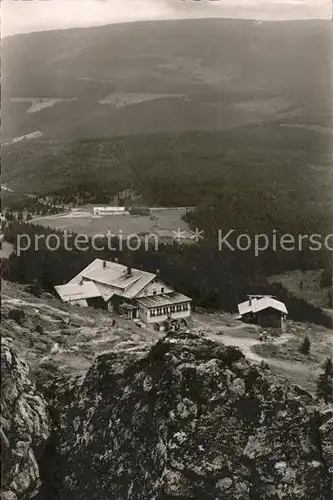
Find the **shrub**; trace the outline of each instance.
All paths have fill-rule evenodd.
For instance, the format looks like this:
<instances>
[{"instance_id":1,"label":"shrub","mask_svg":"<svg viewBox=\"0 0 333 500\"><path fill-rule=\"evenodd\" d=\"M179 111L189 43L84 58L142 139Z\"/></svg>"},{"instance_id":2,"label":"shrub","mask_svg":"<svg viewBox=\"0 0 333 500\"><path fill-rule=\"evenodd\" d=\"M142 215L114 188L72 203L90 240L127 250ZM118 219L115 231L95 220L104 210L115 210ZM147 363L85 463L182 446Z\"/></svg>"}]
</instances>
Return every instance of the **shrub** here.
<instances>
[{"instance_id":1,"label":"shrub","mask_svg":"<svg viewBox=\"0 0 333 500\"><path fill-rule=\"evenodd\" d=\"M25 319L25 314L23 310L17 309L11 309L8 314L8 318L14 320L17 324L22 325Z\"/></svg>"},{"instance_id":2,"label":"shrub","mask_svg":"<svg viewBox=\"0 0 333 500\"><path fill-rule=\"evenodd\" d=\"M52 373L57 373L59 370L57 365L54 361L50 360L46 360L40 364L39 367L42 369Z\"/></svg>"},{"instance_id":3,"label":"shrub","mask_svg":"<svg viewBox=\"0 0 333 500\"><path fill-rule=\"evenodd\" d=\"M45 389L50 382L59 375L59 370L56 364L52 360L47 360L40 364L38 368L35 370L33 379L36 385L37 390L44 394Z\"/></svg>"},{"instance_id":4,"label":"shrub","mask_svg":"<svg viewBox=\"0 0 333 500\"><path fill-rule=\"evenodd\" d=\"M327 358L323 366L323 371L320 375L318 379L316 392L318 397L324 400L326 404L333 402L333 367L332 358Z\"/></svg>"},{"instance_id":5,"label":"shrub","mask_svg":"<svg viewBox=\"0 0 333 500\"><path fill-rule=\"evenodd\" d=\"M300 352L305 355L309 355L311 346L311 343L308 337L306 336L303 341L303 342L300 347Z\"/></svg>"},{"instance_id":6,"label":"shrub","mask_svg":"<svg viewBox=\"0 0 333 500\"><path fill-rule=\"evenodd\" d=\"M38 334L43 334L44 332L44 331L43 327L39 324L37 324L35 328L35 332L40 333Z\"/></svg>"},{"instance_id":7,"label":"shrub","mask_svg":"<svg viewBox=\"0 0 333 500\"><path fill-rule=\"evenodd\" d=\"M320 281L320 287L323 288L332 286L333 280L332 272L332 268L330 265L323 270Z\"/></svg>"},{"instance_id":8,"label":"shrub","mask_svg":"<svg viewBox=\"0 0 333 500\"><path fill-rule=\"evenodd\" d=\"M42 290L40 286L37 281L34 281L34 283L30 285L27 286L26 289L27 292L32 294L33 295L38 298L41 296Z\"/></svg>"}]
</instances>

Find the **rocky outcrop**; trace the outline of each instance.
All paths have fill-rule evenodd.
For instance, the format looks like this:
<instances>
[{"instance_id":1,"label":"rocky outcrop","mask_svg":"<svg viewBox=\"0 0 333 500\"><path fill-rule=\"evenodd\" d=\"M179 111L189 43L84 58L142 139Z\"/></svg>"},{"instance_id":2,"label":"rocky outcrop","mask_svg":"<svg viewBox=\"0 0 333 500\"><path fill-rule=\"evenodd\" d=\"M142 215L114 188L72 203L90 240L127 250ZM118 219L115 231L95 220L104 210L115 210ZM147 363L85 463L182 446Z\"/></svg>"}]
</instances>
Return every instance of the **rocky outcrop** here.
<instances>
[{"instance_id":1,"label":"rocky outcrop","mask_svg":"<svg viewBox=\"0 0 333 500\"><path fill-rule=\"evenodd\" d=\"M322 455L322 460L325 468L328 473L332 475L331 477L333 478L333 408L323 410L320 414L320 419L319 434L318 439Z\"/></svg>"},{"instance_id":2,"label":"rocky outcrop","mask_svg":"<svg viewBox=\"0 0 333 500\"><path fill-rule=\"evenodd\" d=\"M49 420L46 409L45 399L37 392L36 388L29 375L29 368L26 362L19 357L13 347L13 340L5 338L1 340L1 384L2 388L1 401L1 500L23 500L31 498L38 492L41 483L39 473L38 461L43 454L46 441L49 436Z\"/></svg>"},{"instance_id":3,"label":"rocky outcrop","mask_svg":"<svg viewBox=\"0 0 333 500\"><path fill-rule=\"evenodd\" d=\"M61 499L80 500L166 500L170 499L279 500L322 500L330 498L330 474L332 431L328 418L321 419L311 396L288 385L269 382L261 369L250 365L238 349L224 346L190 334L169 334L153 346L148 354L112 353L98 357L86 376L55 383L51 387L54 428L51 448L43 458L45 468L54 472L48 476L43 500Z\"/></svg>"}]
</instances>

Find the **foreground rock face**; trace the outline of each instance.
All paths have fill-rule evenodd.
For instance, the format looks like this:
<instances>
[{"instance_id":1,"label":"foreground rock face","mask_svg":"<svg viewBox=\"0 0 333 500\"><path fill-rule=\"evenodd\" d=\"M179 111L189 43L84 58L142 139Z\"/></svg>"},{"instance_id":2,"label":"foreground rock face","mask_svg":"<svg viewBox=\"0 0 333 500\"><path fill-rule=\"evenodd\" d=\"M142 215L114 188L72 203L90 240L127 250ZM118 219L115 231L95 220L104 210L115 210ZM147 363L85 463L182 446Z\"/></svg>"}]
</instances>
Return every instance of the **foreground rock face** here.
<instances>
[{"instance_id":1,"label":"foreground rock face","mask_svg":"<svg viewBox=\"0 0 333 500\"><path fill-rule=\"evenodd\" d=\"M37 391L34 384L29 377L29 366L17 354L10 339L1 339L1 384L2 388L1 401L1 500L31 499L39 489L41 483L37 461L41 458L47 440L49 436L49 420L46 410L46 404L44 399Z\"/></svg>"},{"instance_id":2,"label":"foreground rock face","mask_svg":"<svg viewBox=\"0 0 333 500\"><path fill-rule=\"evenodd\" d=\"M177 499L278 500L308 499L317 500L330 498L330 468L332 457L329 445L332 427L327 414L324 422L312 407L312 398L303 391L268 382L260 370L250 365L238 349L223 346L189 334L172 334L162 339L143 357L126 353L107 354L98 358L85 377L78 377L68 382L52 385L52 409L55 427L52 439L53 446L43 460L46 469L50 470L41 499L100 500L158 500ZM47 467L47 458L53 466Z\"/></svg>"}]
</instances>

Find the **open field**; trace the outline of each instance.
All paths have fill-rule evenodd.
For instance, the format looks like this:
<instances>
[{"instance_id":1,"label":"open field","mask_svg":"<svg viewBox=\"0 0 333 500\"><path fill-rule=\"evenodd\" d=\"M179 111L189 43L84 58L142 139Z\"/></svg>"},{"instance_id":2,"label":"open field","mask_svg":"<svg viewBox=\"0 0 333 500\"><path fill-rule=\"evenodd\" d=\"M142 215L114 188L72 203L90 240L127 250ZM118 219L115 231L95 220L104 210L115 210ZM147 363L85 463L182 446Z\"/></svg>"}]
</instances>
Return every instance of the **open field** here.
<instances>
[{"instance_id":1,"label":"open field","mask_svg":"<svg viewBox=\"0 0 333 500\"><path fill-rule=\"evenodd\" d=\"M28 134L26 134L22 136L14 137L11 141L7 142L5 142L1 145L5 146L10 145L23 141L35 139L39 138L43 136L43 133L39 131L35 131Z\"/></svg>"},{"instance_id":2,"label":"open field","mask_svg":"<svg viewBox=\"0 0 333 500\"><path fill-rule=\"evenodd\" d=\"M167 98L182 98L182 95L172 94L156 94L134 93L114 93L105 97L98 102L101 104L110 105L116 107L124 107L137 104L140 104L151 100Z\"/></svg>"},{"instance_id":3,"label":"open field","mask_svg":"<svg viewBox=\"0 0 333 500\"><path fill-rule=\"evenodd\" d=\"M34 98L18 97L12 97L10 100L11 103L25 103L29 105L26 112L29 113L36 113L46 108L51 107L60 102L67 101L71 101L77 98L62 99L64 98L48 98L38 97Z\"/></svg>"},{"instance_id":4,"label":"open field","mask_svg":"<svg viewBox=\"0 0 333 500\"><path fill-rule=\"evenodd\" d=\"M172 238L174 235L173 231L178 231L178 229L189 232L188 224L181 218L185 211L176 209L157 209L153 220L150 216L132 215L115 215L93 216L90 210L81 209L83 210L58 215L33 219L32 223L37 222L42 225L54 229L61 229L75 232L79 234L84 234L91 236L98 234L107 234L109 230L113 235L122 235L126 236L135 234L156 234L162 238Z\"/></svg>"}]
</instances>

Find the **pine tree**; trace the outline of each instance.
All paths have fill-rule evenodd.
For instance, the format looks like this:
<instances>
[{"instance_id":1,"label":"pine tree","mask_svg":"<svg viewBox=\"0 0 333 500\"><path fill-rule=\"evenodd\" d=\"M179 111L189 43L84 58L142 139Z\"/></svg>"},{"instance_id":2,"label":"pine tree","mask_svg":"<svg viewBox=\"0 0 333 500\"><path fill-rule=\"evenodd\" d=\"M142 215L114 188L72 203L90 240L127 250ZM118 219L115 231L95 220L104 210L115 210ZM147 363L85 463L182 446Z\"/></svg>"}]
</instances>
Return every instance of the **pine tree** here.
<instances>
[{"instance_id":1,"label":"pine tree","mask_svg":"<svg viewBox=\"0 0 333 500\"><path fill-rule=\"evenodd\" d=\"M305 337L302 344L301 345L300 350L302 354L309 355L310 351L311 343L308 337L306 335Z\"/></svg>"},{"instance_id":2,"label":"pine tree","mask_svg":"<svg viewBox=\"0 0 333 500\"><path fill-rule=\"evenodd\" d=\"M327 358L323 366L323 371L320 375L318 379L317 386L317 390L316 392L318 397L324 400L326 404L333 401L333 367L332 358Z\"/></svg>"}]
</instances>

